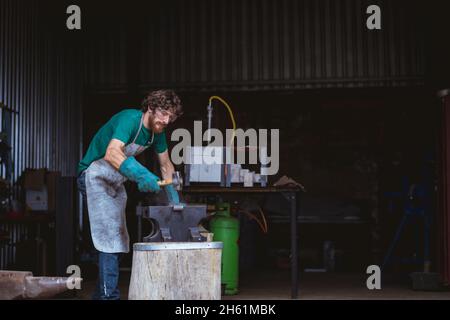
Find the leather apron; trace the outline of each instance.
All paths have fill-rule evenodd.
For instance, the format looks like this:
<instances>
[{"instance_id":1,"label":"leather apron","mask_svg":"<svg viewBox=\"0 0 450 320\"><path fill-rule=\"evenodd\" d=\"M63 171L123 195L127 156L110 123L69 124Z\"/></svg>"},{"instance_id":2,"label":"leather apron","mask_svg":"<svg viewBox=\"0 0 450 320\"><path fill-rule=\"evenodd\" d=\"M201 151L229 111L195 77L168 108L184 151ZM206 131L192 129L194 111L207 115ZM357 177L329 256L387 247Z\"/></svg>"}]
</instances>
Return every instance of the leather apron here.
<instances>
[{"instance_id":1,"label":"leather apron","mask_svg":"<svg viewBox=\"0 0 450 320\"><path fill-rule=\"evenodd\" d=\"M129 252L129 235L127 230L125 210L126 208L127 196L124 183L127 179L117 170L110 164L102 158L92 162L86 170L86 185L87 201L91 232L93 243L96 249L102 252L109 253L125 253ZM143 114L138 131L132 142L125 146L124 152L126 157L135 156L141 153L153 143L154 133L152 133L152 138L150 143L146 147L136 144L135 142L142 128L144 115Z\"/></svg>"}]
</instances>

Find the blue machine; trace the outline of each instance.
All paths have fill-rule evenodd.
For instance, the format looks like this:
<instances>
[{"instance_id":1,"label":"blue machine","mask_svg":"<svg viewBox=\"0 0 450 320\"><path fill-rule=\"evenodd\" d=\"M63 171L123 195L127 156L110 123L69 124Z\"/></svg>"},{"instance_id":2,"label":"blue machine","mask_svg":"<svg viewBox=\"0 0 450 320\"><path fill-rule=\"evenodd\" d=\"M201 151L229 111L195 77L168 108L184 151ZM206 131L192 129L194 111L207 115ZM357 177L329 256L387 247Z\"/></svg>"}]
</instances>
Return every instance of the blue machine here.
<instances>
[{"instance_id":1,"label":"blue machine","mask_svg":"<svg viewBox=\"0 0 450 320\"><path fill-rule=\"evenodd\" d=\"M423 167L420 183L412 183L408 177L403 177L402 182L402 191L398 192L388 192L383 195L390 200L389 210L392 212L394 208L393 206L394 200L399 200L402 206L403 216L385 256L383 262L381 269L384 270L392 261L394 250L398 243L406 226L419 218L423 223L423 258L418 256L407 262L418 264L423 264L425 273L429 271L430 261L430 228L431 222L433 181L432 171L427 167ZM419 250L419 231L415 233L416 246L416 254Z\"/></svg>"}]
</instances>

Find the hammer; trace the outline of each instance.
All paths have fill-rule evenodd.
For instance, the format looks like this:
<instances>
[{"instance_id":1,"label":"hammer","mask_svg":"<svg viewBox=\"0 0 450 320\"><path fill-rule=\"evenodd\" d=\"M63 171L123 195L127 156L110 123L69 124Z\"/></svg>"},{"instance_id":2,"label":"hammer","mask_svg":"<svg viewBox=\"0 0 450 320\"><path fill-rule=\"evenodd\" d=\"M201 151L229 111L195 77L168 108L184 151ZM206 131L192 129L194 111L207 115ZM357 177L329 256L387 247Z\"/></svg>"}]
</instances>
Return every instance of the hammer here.
<instances>
[{"instance_id":1,"label":"hammer","mask_svg":"<svg viewBox=\"0 0 450 320\"><path fill-rule=\"evenodd\" d=\"M182 187L182 180L181 176L179 172L175 171L172 176L172 180L168 179L160 181L158 181L158 185L162 187L165 186L172 184L173 185L175 190L177 191L181 191ZM184 207L184 205L180 204L177 204L173 205L173 210L176 211L182 211ZM170 196L168 194L169 198L170 200Z\"/></svg>"},{"instance_id":2,"label":"hammer","mask_svg":"<svg viewBox=\"0 0 450 320\"><path fill-rule=\"evenodd\" d=\"M180 191L182 188L182 179L180 173L177 171L175 171L172 175L172 179L167 179L158 181L158 185L161 187L163 187L172 184L177 191Z\"/></svg>"}]
</instances>

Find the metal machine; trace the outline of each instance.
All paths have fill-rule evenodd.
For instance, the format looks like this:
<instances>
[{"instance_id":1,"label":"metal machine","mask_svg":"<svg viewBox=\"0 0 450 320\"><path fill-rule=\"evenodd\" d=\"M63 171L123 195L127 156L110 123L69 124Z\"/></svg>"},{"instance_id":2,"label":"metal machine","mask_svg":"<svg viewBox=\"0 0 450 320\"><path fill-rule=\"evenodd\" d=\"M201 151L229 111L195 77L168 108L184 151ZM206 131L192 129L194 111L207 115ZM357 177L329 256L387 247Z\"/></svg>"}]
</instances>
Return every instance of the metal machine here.
<instances>
[{"instance_id":1,"label":"metal machine","mask_svg":"<svg viewBox=\"0 0 450 320\"><path fill-rule=\"evenodd\" d=\"M236 147L233 145L236 129L236 125L232 110L226 101L217 96L211 96L207 108L207 118L208 122L207 139L207 143L211 142L211 135L212 115L213 109L212 104L213 100L219 100L228 110L233 127L233 134L230 141L227 141L226 146L190 146L186 148L185 181L185 185L188 186L192 183L219 183L223 187L231 187L231 183L242 184L246 187L253 187L254 184L260 184L261 187L267 187L267 176L265 166L262 162L258 172L242 168L240 164L230 163L230 155L236 151ZM267 151L265 147L258 150L260 159L262 160L267 158Z\"/></svg>"}]
</instances>

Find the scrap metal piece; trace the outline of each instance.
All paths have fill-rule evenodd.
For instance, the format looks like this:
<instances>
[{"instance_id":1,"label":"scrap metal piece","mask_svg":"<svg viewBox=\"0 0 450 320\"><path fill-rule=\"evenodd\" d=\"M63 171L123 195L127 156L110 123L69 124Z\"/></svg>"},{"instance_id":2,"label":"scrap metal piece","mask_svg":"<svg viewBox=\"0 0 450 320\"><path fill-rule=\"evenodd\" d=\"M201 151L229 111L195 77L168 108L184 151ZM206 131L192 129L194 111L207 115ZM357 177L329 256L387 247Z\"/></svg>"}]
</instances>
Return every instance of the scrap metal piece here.
<instances>
[{"instance_id":1,"label":"scrap metal piece","mask_svg":"<svg viewBox=\"0 0 450 320\"><path fill-rule=\"evenodd\" d=\"M68 281L80 283L82 280L81 278L63 277L34 277L31 272L0 270L0 300L27 299L46 299L69 290Z\"/></svg>"},{"instance_id":2,"label":"scrap metal piece","mask_svg":"<svg viewBox=\"0 0 450 320\"><path fill-rule=\"evenodd\" d=\"M67 277L25 277L25 287L24 298L31 299L42 299L49 298L66 291L69 290L68 281L73 281ZM81 278L75 278L74 277L75 281L81 281Z\"/></svg>"},{"instance_id":3,"label":"scrap metal piece","mask_svg":"<svg viewBox=\"0 0 450 320\"><path fill-rule=\"evenodd\" d=\"M26 271L5 271L1 270L0 273L0 300L9 300L23 298L25 290L24 282L26 277L32 276L32 272Z\"/></svg>"},{"instance_id":4,"label":"scrap metal piece","mask_svg":"<svg viewBox=\"0 0 450 320\"><path fill-rule=\"evenodd\" d=\"M191 241L195 242L199 242L206 241L206 237L203 237L200 233L200 229L197 227L193 227L189 228L189 229Z\"/></svg>"}]
</instances>

